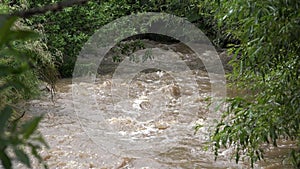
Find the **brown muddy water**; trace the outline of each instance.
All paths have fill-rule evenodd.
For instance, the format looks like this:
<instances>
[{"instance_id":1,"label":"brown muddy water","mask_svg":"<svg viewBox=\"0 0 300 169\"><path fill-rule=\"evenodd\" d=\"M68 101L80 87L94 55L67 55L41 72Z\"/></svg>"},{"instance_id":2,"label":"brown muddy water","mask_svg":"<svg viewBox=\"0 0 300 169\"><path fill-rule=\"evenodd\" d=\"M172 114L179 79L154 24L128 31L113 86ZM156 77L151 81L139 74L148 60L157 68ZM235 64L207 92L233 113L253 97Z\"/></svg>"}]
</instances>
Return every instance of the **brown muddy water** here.
<instances>
[{"instance_id":1,"label":"brown muddy water","mask_svg":"<svg viewBox=\"0 0 300 169\"><path fill-rule=\"evenodd\" d=\"M217 161L214 161L214 156L208 143L209 139L209 127L203 127L195 135L193 128L197 123L207 126L211 126L212 121L207 119L207 104L204 100L208 95L210 91L210 84L207 76L205 72L199 71L197 81L201 87L199 90L199 97L189 101L190 106L200 105L198 112L182 113L177 110L181 103L179 99L180 95L193 95L187 91L175 91L177 90L171 77L162 72L142 73L131 82L130 89L130 100L125 104L114 101L110 93L112 84L110 76L103 76L97 80L95 84L81 84L96 91L98 106L101 113L105 114L103 119L94 121L89 118L85 118L75 113L72 98L72 83L71 79L63 79L58 82L57 87L58 91L53 102L46 96L39 100L32 100L29 104L28 111L32 115L45 114L45 118L41 123L39 128L50 145L50 149L44 149L41 153L50 168L107 168L138 169L181 168L185 169L200 168L212 169L249 168L248 164L244 162L237 164L230 157L231 153L230 149L222 151ZM292 168L284 161L280 161L287 155L289 148L292 144L288 142L281 142L278 148L271 148L267 149L266 162L262 162L255 164L255 168L276 169ZM160 112L151 112L154 104L162 103L166 105ZM124 113L128 107L132 108L136 110L133 115ZM118 104L117 109L113 108L112 104ZM40 168L35 161L34 168ZM16 168L24 168L21 164ZM146 118L139 117L145 114ZM102 129L101 125L108 128ZM154 93L155 98L150 97ZM152 114L149 116L145 113Z\"/></svg>"},{"instance_id":2,"label":"brown muddy water","mask_svg":"<svg viewBox=\"0 0 300 169\"><path fill-rule=\"evenodd\" d=\"M216 162L209 140L212 129L215 124L215 120L219 118L220 114L208 111L208 103L206 99L211 95L212 85L208 73L195 67L190 70L191 74L182 74L175 80L171 74L158 70L137 73L128 83L120 83L117 87L112 78L112 74L100 75L96 78L94 83L83 82L74 84L71 79L62 79L57 84L57 90L53 103L47 94L38 100L33 100L27 103L27 111L30 116L45 114L44 118L39 127L39 131L43 134L51 149L43 149L41 155L51 169L84 169L88 168L107 169L208 169L238 169L249 168L249 164L245 162L236 163L231 157L232 149L223 149ZM256 163L254 167L258 169L288 169L292 167L284 160L293 144L286 141L281 141L278 148L266 147L266 161ZM148 47L162 46L168 50L172 49L175 54L169 53L166 54L185 56L186 60L190 59L189 67L202 65L190 57L192 53L179 51L184 51L185 47L178 45L169 46L148 42ZM79 92L92 100L77 100L73 98ZM203 126L195 135L194 128L197 123ZM107 68L116 67L113 63L106 60ZM41 168L34 160L33 165L36 169ZM168 52L157 49L159 55ZM17 164L15 168L26 168L20 164ZM85 90L81 91L76 90L78 86ZM194 80L196 84L189 83L190 80ZM111 70L104 68L107 73Z\"/></svg>"}]
</instances>

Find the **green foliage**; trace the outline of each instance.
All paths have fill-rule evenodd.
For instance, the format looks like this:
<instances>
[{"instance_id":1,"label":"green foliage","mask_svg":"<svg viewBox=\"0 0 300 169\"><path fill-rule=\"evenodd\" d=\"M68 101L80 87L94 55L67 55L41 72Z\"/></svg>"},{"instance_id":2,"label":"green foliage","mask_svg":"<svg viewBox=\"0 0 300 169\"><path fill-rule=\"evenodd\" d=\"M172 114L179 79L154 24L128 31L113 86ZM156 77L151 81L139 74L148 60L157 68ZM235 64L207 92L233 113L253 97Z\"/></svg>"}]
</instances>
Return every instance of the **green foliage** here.
<instances>
[{"instance_id":1,"label":"green foliage","mask_svg":"<svg viewBox=\"0 0 300 169\"><path fill-rule=\"evenodd\" d=\"M35 17L31 20L32 26L37 27L43 27L47 36L46 41L50 51L54 54L57 53L57 50L63 52L63 58L61 66L59 68L60 73L64 77L68 77L72 75L73 68L78 54L84 44L92 34L102 26L112 21L113 20L125 15L129 12L129 5L122 5L123 1L107 2L103 2L91 1L84 5L67 8L63 9L63 11L58 13L51 13ZM46 1L30 1L31 7L41 5L48 4Z\"/></svg>"},{"instance_id":2,"label":"green foliage","mask_svg":"<svg viewBox=\"0 0 300 169\"><path fill-rule=\"evenodd\" d=\"M131 41L119 42L116 46L111 49L115 54L113 57L113 61L116 62L120 62L125 58L121 56L129 56L131 61L133 61L135 57L131 54L133 53L140 49L144 49L145 48L143 42L142 42L139 40L135 41Z\"/></svg>"},{"instance_id":3,"label":"green foliage","mask_svg":"<svg viewBox=\"0 0 300 169\"><path fill-rule=\"evenodd\" d=\"M202 0L176 1L170 0L164 1L158 0L150 1L140 0L136 1L128 0L109 0L105 1L90 1L83 5L66 8L57 13L48 13L44 15L36 16L30 19L31 26L44 29L46 34L45 42L54 56L56 55L58 51L62 52L63 57L59 66L59 70L63 78L64 77L71 77L76 58L83 45L94 32L106 24L114 20L123 16L130 15L131 13L146 12L167 12L181 17L185 17L191 21L196 22L199 20L198 13L199 12L198 5ZM37 0L26 0L30 7L43 6L57 1L49 0L45 1ZM202 18L198 25L202 26L210 22ZM207 30L211 29L209 25L205 27ZM118 61L117 57L114 58ZM59 60L59 56L57 60Z\"/></svg>"},{"instance_id":4,"label":"green foliage","mask_svg":"<svg viewBox=\"0 0 300 169\"><path fill-rule=\"evenodd\" d=\"M114 50L119 53L121 54L128 55L129 55L140 49L144 49L145 47L143 42L139 40L135 41L131 41L123 42L118 43L116 47L112 50Z\"/></svg>"},{"instance_id":5,"label":"green foliage","mask_svg":"<svg viewBox=\"0 0 300 169\"><path fill-rule=\"evenodd\" d=\"M227 110L223 115L222 120L218 125L213 137L215 144L215 152L217 156L220 146L233 146L235 149L235 155L237 162L244 153L249 157L252 164L263 157L263 152L260 146L264 143L271 143L276 146L278 139L284 137L297 141L298 147L300 143L300 133L299 129L300 125L300 84L299 77L300 63L299 56L300 42L299 38L300 32L300 2L295 0L291 1L285 1L281 0L275 1L271 0L265 1L245 0L231 1L220 1L220 7L216 17L223 26L227 28L226 32L240 41L240 44L232 46L231 50L235 56L241 55L240 59L234 58L232 62L234 69L230 77L231 83L239 89L247 89L253 94L234 98L227 100L230 105ZM294 165L299 167L299 151L293 151Z\"/></svg>"},{"instance_id":6,"label":"green foliage","mask_svg":"<svg viewBox=\"0 0 300 169\"><path fill-rule=\"evenodd\" d=\"M36 132L38 124L43 117L36 117L20 125L17 121L8 122L13 114L13 109L11 105L6 105L0 112L1 114L0 119L1 123L1 127L0 134L1 134L0 141L0 149L1 149L0 153L0 157L2 164L4 168L8 169L12 168L12 159L14 158L18 161L24 164L29 168L31 168L31 164L30 162L29 155L26 151L30 151L33 156L38 159L39 163L43 163L41 156L38 154L38 150L43 146L49 147L48 146L42 136ZM46 164L43 164L45 168L47 168Z\"/></svg>"},{"instance_id":7,"label":"green foliage","mask_svg":"<svg viewBox=\"0 0 300 169\"><path fill-rule=\"evenodd\" d=\"M33 155L39 162L43 164L46 169L47 165L43 163L41 156L38 154L38 150L47 145L42 136L36 131L39 123L42 117L36 117L24 122L20 122L20 118L16 119L14 117L18 112L14 105L22 100L31 98L37 94L38 94L38 85L39 81L38 76L53 86L57 77L53 62L49 54L44 49L40 42L31 40L40 36L32 31L22 29L24 26L14 17L6 15L1 15L0 18L1 22L0 29L0 101L1 99L0 108L0 159L5 169L12 168L12 161L14 160L19 161L31 169L29 154Z\"/></svg>"}]
</instances>

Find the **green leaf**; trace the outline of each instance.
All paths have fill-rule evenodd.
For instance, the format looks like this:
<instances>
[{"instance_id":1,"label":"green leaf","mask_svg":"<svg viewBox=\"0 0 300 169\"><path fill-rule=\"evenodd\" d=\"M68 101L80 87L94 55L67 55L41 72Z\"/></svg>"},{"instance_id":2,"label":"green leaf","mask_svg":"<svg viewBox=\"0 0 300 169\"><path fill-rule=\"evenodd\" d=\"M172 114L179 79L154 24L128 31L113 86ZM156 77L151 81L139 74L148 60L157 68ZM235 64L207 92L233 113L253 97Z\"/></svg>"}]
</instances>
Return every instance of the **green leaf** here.
<instances>
[{"instance_id":1,"label":"green leaf","mask_svg":"<svg viewBox=\"0 0 300 169\"><path fill-rule=\"evenodd\" d=\"M41 135L37 137L32 140L36 140L43 144L46 148L49 148L49 146L45 140L42 136L43 135Z\"/></svg>"},{"instance_id":2,"label":"green leaf","mask_svg":"<svg viewBox=\"0 0 300 169\"><path fill-rule=\"evenodd\" d=\"M33 156L34 155L39 161L40 163L42 160L42 159L40 155L38 154L37 149L35 145L29 144L31 148L31 152Z\"/></svg>"},{"instance_id":3,"label":"green leaf","mask_svg":"<svg viewBox=\"0 0 300 169\"><path fill-rule=\"evenodd\" d=\"M2 164L3 165L5 169L11 169L12 168L12 164L10 159L6 153L4 153L6 152L1 150L0 153L0 157Z\"/></svg>"},{"instance_id":4,"label":"green leaf","mask_svg":"<svg viewBox=\"0 0 300 169\"><path fill-rule=\"evenodd\" d=\"M34 39L39 37L39 34L32 31L22 30L18 30L16 31L10 31L9 36L8 34L8 38L10 38L10 40L20 40L25 41L30 39Z\"/></svg>"},{"instance_id":5,"label":"green leaf","mask_svg":"<svg viewBox=\"0 0 300 169\"><path fill-rule=\"evenodd\" d=\"M40 117L36 117L28 121L23 125L22 124L22 128L21 133L23 134L23 138L26 139L28 139L37 128L40 121L41 121L42 117L41 115Z\"/></svg>"},{"instance_id":6,"label":"green leaf","mask_svg":"<svg viewBox=\"0 0 300 169\"><path fill-rule=\"evenodd\" d=\"M24 164L29 168L31 168L31 166L29 158L27 154L22 150L18 148L14 148L14 151L17 158L20 162Z\"/></svg>"},{"instance_id":7,"label":"green leaf","mask_svg":"<svg viewBox=\"0 0 300 169\"><path fill-rule=\"evenodd\" d=\"M8 42L8 36L6 36L10 34L10 30L12 26L17 19L17 17L13 17L6 15L0 15L0 20L2 21L0 25L0 47L2 47L2 45Z\"/></svg>"},{"instance_id":8,"label":"green leaf","mask_svg":"<svg viewBox=\"0 0 300 169\"><path fill-rule=\"evenodd\" d=\"M11 117L13 111L11 107L7 105L6 105L4 109L2 111L1 109L0 116L0 135L3 135L3 133L5 130L5 129L7 126L8 119Z\"/></svg>"},{"instance_id":9,"label":"green leaf","mask_svg":"<svg viewBox=\"0 0 300 169\"><path fill-rule=\"evenodd\" d=\"M194 136L198 131L199 129L203 127L203 125L199 124L197 124L194 128L195 132L194 130Z\"/></svg>"}]
</instances>

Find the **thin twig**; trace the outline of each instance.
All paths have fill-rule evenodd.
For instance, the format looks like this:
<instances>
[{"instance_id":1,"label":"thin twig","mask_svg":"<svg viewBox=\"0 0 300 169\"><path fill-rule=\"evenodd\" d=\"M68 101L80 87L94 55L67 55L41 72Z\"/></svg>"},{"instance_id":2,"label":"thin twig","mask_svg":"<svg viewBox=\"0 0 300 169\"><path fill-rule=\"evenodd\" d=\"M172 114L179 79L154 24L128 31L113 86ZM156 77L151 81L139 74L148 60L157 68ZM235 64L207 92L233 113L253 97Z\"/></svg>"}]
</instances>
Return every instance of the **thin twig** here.
<instances>
[{"instance_id":1,"label":"thin twig","mask_svg":"<svg viewBox=\"0 0 300 169\"><path fill-rule=\"evenodd\" d=\"M22 118L23 118L26 112L24 110L23 113L18 117L11 122L17 122Z\"/></svg>"}]
</instances>

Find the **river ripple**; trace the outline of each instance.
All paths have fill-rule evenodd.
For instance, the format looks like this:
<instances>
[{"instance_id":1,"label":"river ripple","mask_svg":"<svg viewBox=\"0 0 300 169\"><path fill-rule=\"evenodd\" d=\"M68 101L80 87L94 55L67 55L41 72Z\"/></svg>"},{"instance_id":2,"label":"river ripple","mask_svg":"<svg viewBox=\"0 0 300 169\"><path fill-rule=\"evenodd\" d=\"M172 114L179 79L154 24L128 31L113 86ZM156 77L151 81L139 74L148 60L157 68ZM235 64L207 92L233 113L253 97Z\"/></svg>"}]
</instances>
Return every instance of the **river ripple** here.
<instances>
[{"instance_id":1,"label":"river ripple","mask_svg":"<svg viewBox=\"0 0 300 169\"><path fill-rule=\"evenodd\" d=\"M234 160L230 160L231 150L224 150L216 162L214 156L208 143L210 127L214 125L213 121L214 115L208 114L206 98L210 95L210 81L205 71L193 71L198 86L195 98L195 91L188 86L178 89L178 85L171 76L164 72L156 71L151 73L140 73L128 84L129 92L126 102L111 94L114 84L109 75L99 77L94 84L82 83L86 89L94 91L94 95L97 103L84 114L76 114L74 110L74 101L72 95L72 79L61 79L56 86L58 90L53 103L47 95L39 100L33 100L28 103L28 111L32 115L45 114L45 118L40 124L39 130L50 145L50 149L43 149L41 154L51 168L151 168L205 168L209 169L248 168L246 163L235 164ZM278 148L269 150L266 157L271 162L263 162L255 164L255 168L292 168L280 161L292 143L282 142ZM193 128L198 123L204 126L195 135ZM34 161L33 168L41 168ZM186 103L190 109L181 109ZM181 100L182 96L188 100ZM23 168L20 164L16 168Z\"/></svg>"}]
</instances>

